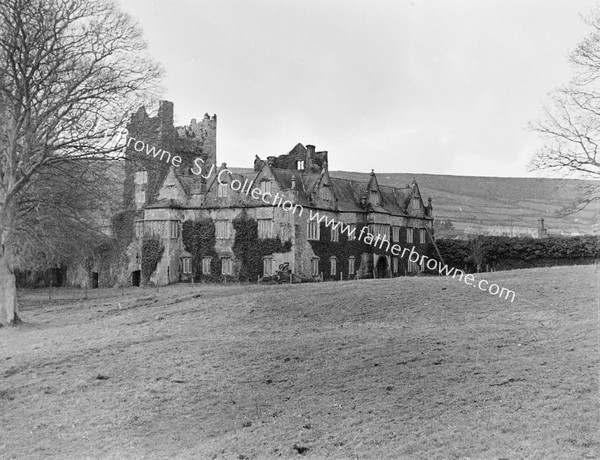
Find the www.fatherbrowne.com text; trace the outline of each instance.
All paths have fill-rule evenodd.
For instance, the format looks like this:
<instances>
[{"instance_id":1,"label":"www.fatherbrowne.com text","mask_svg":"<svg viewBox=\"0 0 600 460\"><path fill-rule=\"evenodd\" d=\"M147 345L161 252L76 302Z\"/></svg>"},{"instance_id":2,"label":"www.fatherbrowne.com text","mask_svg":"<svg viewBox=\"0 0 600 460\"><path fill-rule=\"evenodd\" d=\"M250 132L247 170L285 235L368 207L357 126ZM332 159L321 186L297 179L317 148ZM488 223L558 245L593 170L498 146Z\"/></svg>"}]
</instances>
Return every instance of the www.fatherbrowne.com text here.
<instances>
[{"instance_id":1,"label":"www.fatherbrowne.com text","mask_svg":"<svg viewBox=\"0 0 600 460\"><path fill-rule=\"evenodd\" d=\"M495 296L514 302L516 296L515 292L483 279L477 281L474 275L466 273L462 270L451 267L435 259L418 253L414 245L409 248L396 243L392 244L386 235L368 233L368 226L363 226L356 237L356 225L345 224L325 215L320 215L318 211L309 208L309 221L315 221L334 230L339 230L340 234L346 234L349 240L357 239L357 240L390 253L401 258L407 257L410 262L417 264L443 276L450 276L463 282L469 286L473 286L482 291L486 291ZM269 192L263 192L258 188L253 188L250 193L253 182L245 180L243 184L240 180L233 178L231 171L224 169L219 172L217 179L220 184L227 184L235 191L251 196L275 207L280 207L286 211L296 213L300 216L304 211L302 206L283 199L277 192L274 198ZM231 174L230 180L226 182L223 181L223 174Z\"/></svg>"}]
</instances>

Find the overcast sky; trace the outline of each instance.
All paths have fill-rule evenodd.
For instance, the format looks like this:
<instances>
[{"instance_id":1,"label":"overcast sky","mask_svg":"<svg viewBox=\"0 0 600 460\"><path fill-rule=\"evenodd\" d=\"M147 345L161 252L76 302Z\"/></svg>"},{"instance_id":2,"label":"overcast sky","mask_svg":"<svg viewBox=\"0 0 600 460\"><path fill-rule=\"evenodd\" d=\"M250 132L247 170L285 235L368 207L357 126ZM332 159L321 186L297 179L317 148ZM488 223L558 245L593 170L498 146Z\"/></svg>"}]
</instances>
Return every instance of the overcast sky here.
<instances>
[{"instance_id":1,"label":"overcast sky","mask_svg":"<svg viewBox=\"0 0 600 460\"><path fill-rule=\"evenodd\" d=\"M582 20L600 2L588 0L400 0L386 1L318 0L121 0L122 8L141 22L151 53L166 69L164 98L174 102L176 124L184 124L207 113L217 113L217 160L231 166L251 167L255 153L262 157L286 153L298 142L329 151L329 165L332 170L421 173L493 176L540 176L529 172L526 166L533 152L542 145L538 135L527 130L527 122L540 114L548 92L566 82L573 75L566 56L589 31Z\"/></svg>"}]
</instances>

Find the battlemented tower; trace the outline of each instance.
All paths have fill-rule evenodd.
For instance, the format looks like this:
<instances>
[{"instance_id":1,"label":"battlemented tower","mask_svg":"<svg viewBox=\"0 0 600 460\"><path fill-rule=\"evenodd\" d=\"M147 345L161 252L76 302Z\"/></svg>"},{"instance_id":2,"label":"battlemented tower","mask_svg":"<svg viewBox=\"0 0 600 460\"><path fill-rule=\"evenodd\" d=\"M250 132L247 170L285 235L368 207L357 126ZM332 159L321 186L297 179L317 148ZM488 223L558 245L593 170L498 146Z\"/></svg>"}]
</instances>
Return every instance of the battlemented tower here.
<instances>
[{"instance_id":1,"label":"battlemented tower","mask_svg":"<svg viewBox=\"0 0 600 460\"><path fill-rule=\"evenodd\" d=\"M161 150L169 152L172 156L179 155L182 159L182 164L177 169L177 173L185 175L189 174L196 158L202 158L207 168L216 164L216 135L217 119L215 114L211 117L207 114L199 121L192 119L190 125L174 127L174 106L172 102L162 100L159 104L158 113L154 116L149 116L145 107L141 107L132 117L127 127L130 138L143 142L146 147L141 151L135 151L133 142L128 142L125 154L125 169L124 202L126 209L133 210L140 210L146 205L154 202L158 190L169 170L171 164L148 154L147 150Z\"/></svg>"}]
</instances>

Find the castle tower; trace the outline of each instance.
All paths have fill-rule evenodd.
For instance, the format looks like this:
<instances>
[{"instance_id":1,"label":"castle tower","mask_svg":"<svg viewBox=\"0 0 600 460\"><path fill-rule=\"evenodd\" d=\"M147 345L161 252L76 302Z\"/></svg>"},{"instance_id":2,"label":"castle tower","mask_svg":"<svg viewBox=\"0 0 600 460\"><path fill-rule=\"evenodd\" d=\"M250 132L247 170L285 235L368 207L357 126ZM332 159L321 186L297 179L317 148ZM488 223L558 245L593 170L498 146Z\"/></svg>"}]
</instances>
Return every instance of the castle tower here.
<instances>
[{"instance_id":1,"label":"castle tower","mask_svg":"<svg viewBox=\"0 0 600 460\"><path fill-rule=\"evenodd\" d=\"M147 113L145 107L141 107L132 117L127 127L130 138L136 139L127 145L125 155L126 160L125 169L124 203L129 210L140 210L144 205L153 203L156 195L172 164L168 161L169 157L179 156L182 160L182 164L178 169L178 173L189 174L196 158L202 158L207 166L216 165L216 115L210 116L206 113L200 123L193 119L190 125L174 128L174 104L169 101L160 101L157 116L150 117ZM152 154L158 150L167 151L170 155ZM136 145L141 146L143 142L143 149L136 149Z\"/></svg>"},{"instance_id":2,"label":"castle tower","mask_svg":"<svg viewBox=\"0 0 600 460\"><path fill-rule=\"evenodd\" d=\"M216 149L216 139L217 119L216 115L210 117L207 112L199 123L194 119L191 120L190 129L196 135L196 139L200 140L202 147L202 152L205 156L205 164L209 167L213 165L217 166Z\"/></svg>"}]
</instances>

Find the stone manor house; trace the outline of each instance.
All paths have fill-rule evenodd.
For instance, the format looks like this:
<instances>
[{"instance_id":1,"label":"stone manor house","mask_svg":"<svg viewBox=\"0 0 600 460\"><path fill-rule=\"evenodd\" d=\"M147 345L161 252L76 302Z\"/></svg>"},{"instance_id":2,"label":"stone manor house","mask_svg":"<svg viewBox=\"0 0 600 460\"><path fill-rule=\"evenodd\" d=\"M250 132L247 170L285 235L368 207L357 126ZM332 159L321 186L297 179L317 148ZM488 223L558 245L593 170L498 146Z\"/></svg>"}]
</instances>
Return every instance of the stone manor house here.
<instances>
[{"instance_id":1,"label":"stone manor house","mask_svg":"<svg viewBox=\"0 0 600 460\"><path fill-rule=\"evenodd\" d=\"M132 117L128 127L130 136L180 157L183 161L178 166L135 150L133 142L126 149L127 160L125 168L124 203L133 215L134 240L127 248L128 267L124 274L134 286L143 281L144 241L150 238L158 239L164 249L148 281L161 285L190 280L255 280L274 276L279 269L293 280L314 280L394 277L419 273L424 268L383 248L364 244L356 239L364 226L374 235L385 235L388 241L407 247L414 246L422 255L432 252L433 224L431 199L424 203L416 182L402 188L379 185L376 174L372 171L367 183L333 177L329 173L328 151L316 151L315 146L298 144L287 153L279 156L255 157L253 168L227 168L225 162L218 166L216 154L216 116L205 115L201 121L193 119L187 127L173 127L173 103L161 100L158 114L151 118L143 107ZM300 206L303 212L293 212L232 188L235 179ZM352 237L309 218L312 212L357 229ZM232 172L219 175L225 168ZM198 167L202 158L202 173Z\"/></svg>"}]
</instances>

